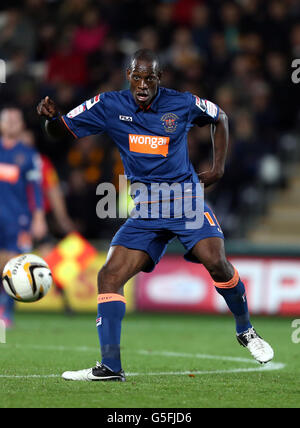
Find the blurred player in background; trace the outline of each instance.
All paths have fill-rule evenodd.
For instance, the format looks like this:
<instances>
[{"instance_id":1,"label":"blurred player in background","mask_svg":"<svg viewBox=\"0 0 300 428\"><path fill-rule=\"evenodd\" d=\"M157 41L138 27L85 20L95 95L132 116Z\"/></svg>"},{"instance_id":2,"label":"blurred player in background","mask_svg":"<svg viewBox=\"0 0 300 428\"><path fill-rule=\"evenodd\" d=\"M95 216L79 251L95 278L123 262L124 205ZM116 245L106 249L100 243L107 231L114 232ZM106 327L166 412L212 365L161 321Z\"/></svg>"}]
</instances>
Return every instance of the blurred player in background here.
<instances>
[{"instance_id":1,"label":"blurred player in background","mask_svg":"<svg viewBox=\"0 0 300 428\"><path fill-rule=\"evenodd\" d=\"M117 92L106 92L86 101L66 115L61 117L54 102L47 97L41 101L37 108L38 114L47 118L46 129L52 137L65 135L68 131L76 138L106 132L114 141L120 150L126 174L132 183L143 183L148 190L155 183L191 184L189 196L185 195L178 199L199 197L194 192L199 179L188 157L187 134L192 127L210 125L212 130L213 160L211 168L199 174L201 181L208 187L223 176L228 144L228 120L226 114L213 103L187 92L183 93L160 87L161 69L157 56L149 50L140 50L134 54L126 71L130 89ZM168 243L177 236L186 249L185 260L203 264L211 276L216 290L224 299L235 318L237 341L248 349L254 358L262 364L270 361L274 354L271 346L258 335L251 324L244 285L237 271L228 260L225 253L223 233L214 214L208 206L204 203L203 223L194 229L186 228L186 215L170 218L129 218L113 238L106 262L98 275L98 313L97 324L102 356L102 361L93 368L84 370L65 372L62 377L67 380L104 381L110 380L125 381L120 358L120 337L126 302L123 293L123 287L129 279L141 271L151 272L164 254ZM149 199L136 199L138 205L147 204ZM170 196L169 202L175 205L175 198Z\"/></svg>"},{"instance_id":2,"label":"blurred player in background","mask_svg":"<svg viewBox=\"0 0 300 428\"><path fill-rule=\"evenodd\" d=\"M47 223L47 233L34 241L34 246L36 251L42 258L46 258L54 248L56 244L56 237L62 238L72 232L76 229L74 224L68 213L66 203L57 172L50 158L44 154L40 154L41 166L41 179L43 203L44 210ZM56 281L54 283L63 300L64 308L66 314L72 314L73 312L71 308L66 294L62 285ZM35 148L35 136L31 130L26 129L22 134L22 140L28 147Z\"/></svg>"},{"instance_id":3,"label":"blurred player in background","mask_svg":"<svg viewBox=\"0 0 300 428\"><path fill-rule=\"evenodd\" d=\"M0 193L1 197L0 210L0 270L1 278L4 266L11 258L21 253L30 252L32 249L33 239L41 239L47 232L43 203L41 181L41 166L39 154L32 148L27 147L21 140L25 125L22 113L18 108L4 108L0 114L0 129L1 133L0 144ZM0 317L10 326L13 320L14 301L4 291L1 286L0 297Z\"/></svg>"},{"instance_id":4,"label":"blurred player in background","mask_svg":"<svg viewBox=\"0 0 300 428\"><path fill-rule=\"evenodd\" d=\"M41 179L43 198L43 204L48 226L48 231L58 236L64 236L74 231L75 227L73 222L68 213L65 199L57 172L50 158L47 155L40 153L41 169ZM28 147L35 148L35 136L31 130L26 129L22 134L22 140ZM40 243L44 242L48 242L47 239L43 239Z\"/></svg>"}]
</instances>

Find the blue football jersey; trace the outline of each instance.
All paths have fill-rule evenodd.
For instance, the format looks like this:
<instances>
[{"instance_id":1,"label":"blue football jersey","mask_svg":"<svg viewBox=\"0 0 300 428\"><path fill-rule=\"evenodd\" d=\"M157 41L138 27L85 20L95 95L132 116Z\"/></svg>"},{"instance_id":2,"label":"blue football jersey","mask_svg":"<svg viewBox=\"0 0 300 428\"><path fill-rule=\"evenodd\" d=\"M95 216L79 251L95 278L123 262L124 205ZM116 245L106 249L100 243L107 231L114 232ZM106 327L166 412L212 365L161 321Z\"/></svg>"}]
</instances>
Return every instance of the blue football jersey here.
<instances>
[{"instance_id":1,"label":"blue football jersey","mask_svg":"<svg viewBox=\"0 0 300 428\"><path fill-rule=\"evenodd\" d=\"M0 218L2 223L6 219L17 223L31 217L31 211L35 209L43 209L41 181L40 159L38 153L32 149L19 142L13 148L6 148L3 144L3 142L0 138L0 193L1 197L0 212Z\"/></svg>"},{"instance_id":2,"label":"blue football jersey","mask_svg":"<svg viewBox=\"0 0 300 428\"><path fill-rule=\"evenodd\" d=\"M187 92L183 93L173 90L160 87L156 96L150 106L145 111L138 106L129 90L106 92L84 102L62 117L63 121L74 137L79 138L106 132L118 147L123 162L125 173L131 182L152 183L171 183L198 182L198 177L189 159L187 139L188 131L195 125L201 126L217 123L220 108L213 103Z\"/></svg>"}]
</instances>

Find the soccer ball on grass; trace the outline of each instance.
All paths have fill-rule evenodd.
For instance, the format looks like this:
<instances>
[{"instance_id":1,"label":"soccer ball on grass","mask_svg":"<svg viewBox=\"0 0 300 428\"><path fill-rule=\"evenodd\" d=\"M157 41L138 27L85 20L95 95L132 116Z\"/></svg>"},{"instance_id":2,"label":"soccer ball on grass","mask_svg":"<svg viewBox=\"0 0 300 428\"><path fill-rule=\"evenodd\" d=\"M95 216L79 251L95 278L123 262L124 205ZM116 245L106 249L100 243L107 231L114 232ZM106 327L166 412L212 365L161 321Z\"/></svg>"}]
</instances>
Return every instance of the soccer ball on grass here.
<instances>
[{"instance_id":1,"label":"soccer ball on grass","mask_svg":"<svg viewBox=\"0 0 300 428\"><path fill-rule=\"evenodd\" d=\"M34 302L39 300L45 296L51 287L53 281L51 271L47 263L41 258L33 254L23 254L11 259L4 268L2 278L4 288L8 295L14 299L21 302Z\"/></svg>"}]
</instances>

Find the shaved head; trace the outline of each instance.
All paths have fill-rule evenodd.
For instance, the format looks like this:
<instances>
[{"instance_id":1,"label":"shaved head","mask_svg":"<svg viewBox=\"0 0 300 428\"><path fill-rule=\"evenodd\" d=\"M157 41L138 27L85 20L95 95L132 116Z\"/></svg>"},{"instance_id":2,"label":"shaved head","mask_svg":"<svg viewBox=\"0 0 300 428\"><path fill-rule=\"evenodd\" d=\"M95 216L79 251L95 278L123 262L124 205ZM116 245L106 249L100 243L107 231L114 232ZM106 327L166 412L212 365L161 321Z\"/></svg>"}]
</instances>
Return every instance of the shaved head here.
<instances>
[{"instance_id":1,"label":"shaved head","mask_svg":"<svg viewBox=\"0 0 300 428\"><path fill-rule=\"evenodd\" d=\"M159 57L152 51L148 49L141 49L137 51L131 56L129 64L128 69L133 70L134 67L138 61L145 62L153 65L153 67L157 73L161 73L161 69Z\"/></svg>"}]
</instances>

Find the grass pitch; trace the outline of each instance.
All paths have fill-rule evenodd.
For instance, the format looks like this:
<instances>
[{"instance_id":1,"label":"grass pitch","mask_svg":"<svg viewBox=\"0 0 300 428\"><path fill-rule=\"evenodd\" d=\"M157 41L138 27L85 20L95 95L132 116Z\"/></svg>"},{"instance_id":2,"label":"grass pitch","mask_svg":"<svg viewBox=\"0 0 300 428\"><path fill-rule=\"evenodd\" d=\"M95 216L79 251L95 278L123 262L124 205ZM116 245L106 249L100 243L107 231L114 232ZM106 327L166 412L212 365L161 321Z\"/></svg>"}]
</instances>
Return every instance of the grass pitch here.
<instances>
[{"instance_id":1,"label":"grass pitch","mask_svg":"<svg viewBox=\"0 0 300 428\"><path fill-rule=\"evenodd\" d=\"M265 407L269 408L284 407L300 407L300 366L299 359L300 345L292 342L291 318L252 317L252 321L259 334L271 343L275 351L274 362L262 367L254 361L248 351L240 346L235 338L233 317L227 316L164 314L131 314L124 317L122 338L122 363L127 376L127 382L66 382L60 378L61 372L92 367L100 357L94 315L77 315L70 318L60 314L37 314L17 313L15 327L7 332L7 344L0 344L0 408L93 408L174 408Z\"/></svg>"}]
</instances>

